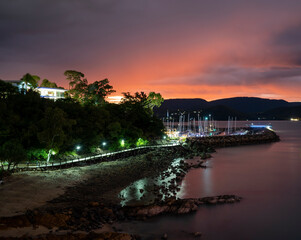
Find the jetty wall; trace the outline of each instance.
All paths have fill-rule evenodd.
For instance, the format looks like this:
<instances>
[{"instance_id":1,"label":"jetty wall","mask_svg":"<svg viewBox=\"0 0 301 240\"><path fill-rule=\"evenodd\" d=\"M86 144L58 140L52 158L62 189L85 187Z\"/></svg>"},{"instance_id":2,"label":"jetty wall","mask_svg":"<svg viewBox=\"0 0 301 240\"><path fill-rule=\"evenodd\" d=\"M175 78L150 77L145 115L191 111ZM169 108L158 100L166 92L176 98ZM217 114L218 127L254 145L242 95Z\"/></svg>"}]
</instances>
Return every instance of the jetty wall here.
<instances>
[{"instance_id":1,"label":"jetty wall","mask_svg":"<svg viewBox=\"0 0 301 240\"><path fill-rule=\"evenodd\" d=\"M189 148L192 148L197 147L193 145L199 145L211 147L216 148L227 147L245 145L261 144L264 143L276 142L280 140L279 136L273 131L271 131L267 129L261 132L252 134L241 135L219 136L215 136L196 138L198 137L187 138L186 143L187 143Z\"/></svg>"}]
</instances>

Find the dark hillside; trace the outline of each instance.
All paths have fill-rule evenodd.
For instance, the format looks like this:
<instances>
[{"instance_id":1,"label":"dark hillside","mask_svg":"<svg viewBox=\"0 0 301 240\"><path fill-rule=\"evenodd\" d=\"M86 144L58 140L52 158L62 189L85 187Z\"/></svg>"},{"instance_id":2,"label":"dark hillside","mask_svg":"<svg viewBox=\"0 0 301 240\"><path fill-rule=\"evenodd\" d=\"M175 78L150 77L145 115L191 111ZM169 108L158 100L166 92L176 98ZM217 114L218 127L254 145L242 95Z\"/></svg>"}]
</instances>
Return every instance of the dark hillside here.
<instances>
[{"instance_id":1,"label":"dark hillside","mask_svg":"<svg viewBox=\"0 0 301 240\"><path fill-rule=\"evenodd\" d=\"M266 111L275 108L282 107L286 107L290 105L290 103L284 100L275 100L259 98L251 97L234 97L236 98L231 98L215 100L210 102L209 103L210 106L223 105L241 112L248 113L258 113Z\"/></svg>"}]
</instances>

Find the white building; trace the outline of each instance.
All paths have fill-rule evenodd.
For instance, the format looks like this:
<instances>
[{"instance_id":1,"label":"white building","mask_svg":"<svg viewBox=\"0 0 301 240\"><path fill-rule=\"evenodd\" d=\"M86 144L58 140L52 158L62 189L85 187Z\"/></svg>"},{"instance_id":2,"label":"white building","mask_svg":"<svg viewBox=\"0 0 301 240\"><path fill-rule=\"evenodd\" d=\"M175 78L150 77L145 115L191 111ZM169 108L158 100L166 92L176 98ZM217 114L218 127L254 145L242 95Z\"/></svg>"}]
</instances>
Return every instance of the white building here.
<instances>
[{"instance_id":1,"label":"white building","mask_svg":"<svg viewBox=\"0 0 301 240\"><path fill-rule=\"evenodd\" d=\"M64 98L64 94L67 90L66 89L58 88L36 87L35 91L39 92L39 93L42 98L46 98L55 100ZM25 86L25 82L24 84L21 80L12 80L14 81L7 80L3 80L6 82L10 83L15 86L19 88L20 92L25 88L30 89L30 86Z\"/></svg>"},{"instance_id":2,"label":"white building","mask_svg":"<svg viewBox=\"0 0 301 240\"><path fill-rule=\"evenodd\" d=\"M64 98L64 94L67 90L66 89L54 88L38 87L36 90L40 93L41 97L55 100L59 99Z\"/></svg>"}]
</instances>

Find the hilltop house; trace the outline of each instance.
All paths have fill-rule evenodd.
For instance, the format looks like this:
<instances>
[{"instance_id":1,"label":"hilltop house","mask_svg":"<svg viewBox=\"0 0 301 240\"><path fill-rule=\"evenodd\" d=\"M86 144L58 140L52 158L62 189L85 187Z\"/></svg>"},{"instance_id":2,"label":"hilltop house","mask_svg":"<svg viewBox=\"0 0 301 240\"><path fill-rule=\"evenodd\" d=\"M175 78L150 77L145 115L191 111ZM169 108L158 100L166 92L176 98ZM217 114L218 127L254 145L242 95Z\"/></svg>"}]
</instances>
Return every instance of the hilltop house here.
<instances>
[{"instance_id":1,"label":"hilltop house","mask_svg":"<svg viewBox=\"0 0 301 240\"><path fill-rule=\"evenodd\" d=\"M40 93L41 97L55 100L59 99L64 98L64 94L67 90L66 89L58 88L57 88L38 87L35 90ZM7 80L3 80L6 82L10 83L15 86L19 88L20 91L24 90L25 88L30 89L30 86L25 86L25 83L20 80L11 80L13 81Z\"/></svg>"}]
</instances>

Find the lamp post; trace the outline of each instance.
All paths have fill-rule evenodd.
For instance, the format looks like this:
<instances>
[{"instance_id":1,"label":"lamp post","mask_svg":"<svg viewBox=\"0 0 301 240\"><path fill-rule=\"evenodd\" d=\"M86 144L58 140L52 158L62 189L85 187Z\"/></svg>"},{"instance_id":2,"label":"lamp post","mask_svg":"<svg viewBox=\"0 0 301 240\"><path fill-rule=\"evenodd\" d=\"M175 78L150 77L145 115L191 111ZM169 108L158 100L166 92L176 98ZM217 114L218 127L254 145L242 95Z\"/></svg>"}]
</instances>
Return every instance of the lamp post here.
<instances>
[{"instance_id":1,"label":"lamp post","mask_svg":"<svg viewBox=\"0 0 301 240\"><path fill-rule=\"evenodd\" d=\"M123 148L125 145L125 140L123 138L120 143L121 147Z\"/></svg>"}]
</instances>

